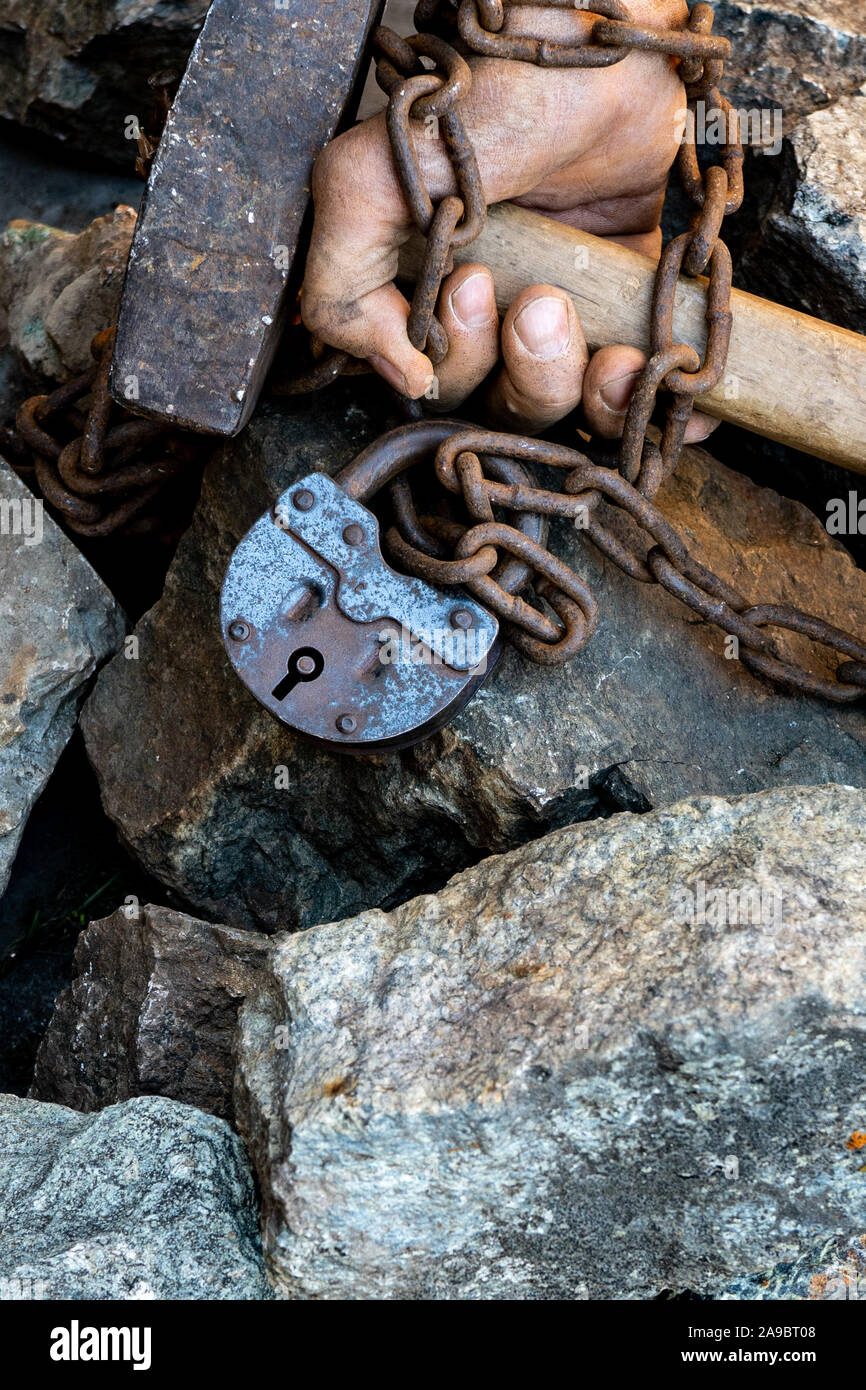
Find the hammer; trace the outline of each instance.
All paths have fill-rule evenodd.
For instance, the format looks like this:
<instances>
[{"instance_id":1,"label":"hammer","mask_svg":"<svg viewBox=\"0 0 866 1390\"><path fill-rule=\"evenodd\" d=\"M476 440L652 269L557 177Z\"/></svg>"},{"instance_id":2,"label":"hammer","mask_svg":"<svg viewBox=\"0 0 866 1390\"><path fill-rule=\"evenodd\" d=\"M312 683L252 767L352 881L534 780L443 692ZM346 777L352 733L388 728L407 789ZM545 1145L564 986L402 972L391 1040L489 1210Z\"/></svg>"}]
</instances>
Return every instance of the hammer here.
<instances>
[{"instance_id":1,"label":"hammer","mask_svg":"<svg viewBox=\"0 0 866 1390\"><path fill-rule=\"evenodd\" d=\"M242 429L254 409L298 284L315 156L351 116L363 73L365 44L382 8L381 0L214 0L190 59L156 154L130 255L116 340L110 387L117 401L142 414L209 434L232 436ZM732 341L725 375L716 388L698 400L701 411L829 461L866 473L866 338L740 291L734 291ZM571 294L591 350L618 342L647 350L655 264L638 254L513 205L493 206L482 235L454 259L484 262L493 273L500 310L531 283L553 283ZM705 281L682 277L676 296L675 337L703 353L706 344ZM413 237L400 254L400 275L413 280L421 263L421 243Z\"/></svg>"}]
</instances>

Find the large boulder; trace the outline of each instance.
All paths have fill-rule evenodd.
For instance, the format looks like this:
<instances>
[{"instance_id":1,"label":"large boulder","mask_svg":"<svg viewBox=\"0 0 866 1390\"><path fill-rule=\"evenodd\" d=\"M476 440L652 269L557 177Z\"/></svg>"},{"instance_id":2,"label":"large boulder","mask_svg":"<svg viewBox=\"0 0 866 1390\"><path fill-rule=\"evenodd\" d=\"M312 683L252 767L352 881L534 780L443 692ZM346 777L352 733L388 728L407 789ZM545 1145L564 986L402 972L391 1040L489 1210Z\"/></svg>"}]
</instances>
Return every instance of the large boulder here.
<instances>
[{"instance_id":1,"label":"large boulder","mask_svg":"<svg viewBox=\"0 0 866 1390\"><path fill-rule=\"evenodd\" d=\"M443 733L404 753L348 760L307 745L261 709L234 676L221 643L218 594L230 553L240 537L296 476L318 467L330 472L346 463L377 428L346 387L291 412L262 408L243 435L223 448L208 469L195 522L179 548L162 601L138 624L139 661L114 660L102 674L81 720L107 811L144 865L196 911L217 921L269 931L336 919L371 905L393 905L488 853L508 849L557 826L622 809L646 810L694 793L736 794L768 786L835 781L866 785L866 716L860 711L782 694L723 656L724 639L656 587L637 585L605 561L573 529L559 529L553 544L589 581L601 601L601 626L583 653L564 668L539 669L510 649L485 687ZM866 578L806 509L756 485L692 449L660 498L662 507L698 556L757 599L797 603L854 632L866 630Z\"/></svg>"},{"instance_id":2,"label":"large boulder","mask_svg":"<svg viewBox=\"0 0 866 1390\"><path fill-rule=\"evenodd\" d=\"M182 71L208 8L208 0L87 0L5 0L0 21L0 117L132 168L136 151L135 141L127 138L127 117L133 115L146 126L154 99L147 80L154 73L168 69Z\"/></svg>"},{"instance_id":3,"label":"large boulder","mask_svg":"<svg viewBox=\"0 0 866 1390\"><path fill-rule=\"evenodd\" d=\"M262 1185L265 1257L278 1289L286 1296L323 1298L651 1298L679 1289L713 1296L764 1271L803 1258L837 1232L866 1230L863 1140L866 1051L866 794L832 787L783 789L735 799L695 798L661 811L569 827L460 873L440 893L277 940L270 977L262 976L241 1011L237 1113Z\"/></svg>"},{"instance_id":4,"label":"large boulder","mask_svg":"<svg viewBox=\"0 0 866 1390\"><path fill-rule=\"evenodd\" d=\"M5 461L0 460L0 625L4 636L0 648L0 893L5 887L27 817L75 728L79 708L96 669L121 646L125 629L125 618L104 584Z\"/></svg>"},{"instance_id":5,"label":"large boulder","mask_svg":"<svg viewBox=\"0 0 866 1390\"><path fill-rule=\"evenodd\" d=\"M61 1300L266 1299L272 1296L262 1265L253 1182L244 1148L225 1122L161 1097L136 1099L87 1117L60 1106L0 1095L0 1293L1 1297Z\"/></svg>"},{"instance_id":6,"label":"large boulder","mask_svg":"<svg viewBox=\"0 0 866 1390\"><path fill-rule=\"evenodd\" d=\"M60 996L38 1054L31 1096L89 1112L143 1093L163 1095L226 1118L232 1119L233 1045L237 1011L262 965L267 937L207 924L164 908L128 906L101 921L90 923L76 945L73 982Z\"/></svg>"}]
</instances>

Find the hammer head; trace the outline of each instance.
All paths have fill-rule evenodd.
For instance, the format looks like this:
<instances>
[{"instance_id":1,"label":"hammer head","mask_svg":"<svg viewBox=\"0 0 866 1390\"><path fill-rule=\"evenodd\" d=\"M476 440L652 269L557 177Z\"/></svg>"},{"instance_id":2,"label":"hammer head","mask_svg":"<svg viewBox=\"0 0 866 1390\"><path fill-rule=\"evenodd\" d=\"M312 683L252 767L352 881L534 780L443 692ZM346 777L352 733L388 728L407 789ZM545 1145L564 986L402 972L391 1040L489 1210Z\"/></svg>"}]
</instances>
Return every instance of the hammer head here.
<instances>
[{"instance_id":1,"label":"hammer head","mask_svg":"<svg viewBox=\"0 0 866 1390\"><path fill-rule=\"evenodd\" d=\"M213 0L169 115L153 164L128 263L109 387L114 398L135 412L197 431L221 435L237 434L251 415L279 340L296 282L292 272L310 202L312 162L351 111L369 33L378 21L383 0Z\"/></svg>"}]
</instances>

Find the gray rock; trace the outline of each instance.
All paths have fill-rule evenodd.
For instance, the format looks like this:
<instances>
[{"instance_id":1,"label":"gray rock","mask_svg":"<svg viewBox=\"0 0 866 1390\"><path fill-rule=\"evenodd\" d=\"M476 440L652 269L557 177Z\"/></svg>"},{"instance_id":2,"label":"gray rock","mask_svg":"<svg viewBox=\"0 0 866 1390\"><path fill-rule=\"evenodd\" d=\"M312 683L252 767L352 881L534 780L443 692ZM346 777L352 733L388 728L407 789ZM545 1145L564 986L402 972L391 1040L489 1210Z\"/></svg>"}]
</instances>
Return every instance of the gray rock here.
<instances>
[{"instance_id":1,"label":"gray rock","mask_svg":"<svg viewBox=\"0 0 866 1390\"><path fill-rule=\"evenodd\" d=\"M745 287L860 333L866 332L866 154L861 136L866 119L866 89L802 120L786 139L778 167L772 171L775 182L757 236L741 261L740 278ZM778 162L761 160L764 167Z\"/></svg>"},{"instance_id":2,"label":"gray rock","mask_svg":"<svg viewBox=\"0 0 866 1390\"><path fill-rule=\"evenodd\" d=\"M208 7L208 0L174 0L170 5L157 0L6 0L0 20L0 117L133 169L136 143L126 137L126 117L134 114L146 129L153 99L146 79L155 72L171 68L182 71Z\"/></svg>"},{"instance_id":3,"label":"gray rock","mask_svg":"<svg viewBox=\"0 0 866 1390\"><path fill-rule=\"evenodd\" d=\"M738 107L780 108L788 128L803 116L857 89L866 79L866 20L850 0L716 0L714 32L726 35L734 46L727 69L726 94Z\"/></svg>"},{"instance_id":4,"label":"gray rock","mask_svg":"<svg viewBox=\"0 0 866 1390\"><path fill-rule=\"evenodd\" d=\"M104 671L82 717L85 736L107 811L149 871L179 894L192 909L215 920L268 931L336 919L372 905L393 905L490 852L508 849L562 824L625 809L649 809L693 793L735 794L769 786L836 781L866 785L866 719L862 712L781 694L722 656L723 639L658 590L636 585L599 559L574 531L560 530L554 544L588 579L601 601L601 627L581 656L564 668L542 670L509 651L483 690L442 734L402 754L345 760L303 744L257 705L232 674L219 636L218 593L229 556L239 537L293 479L312 468L337 469L378 427L339 392L289 414L265 409L208 469L195 524L180 546L162 601L139 623L140 661L116 660ZM693 449L662 497L663 508L697 555L752 595L800 604L855 632L866 629L866 579L805 508L763 490Z\"/></svg>"},{"instance_id":5,"label":"gray rock","mask_svg":"<svg viewBox=\"0 0 866 1390\"><path fill-rule=\"evenodd\" d=\"M836 1232L866 1229L862 1152L850 1147L850 1135L864 1126L863 1070L866 1065L866 797L860 790L788 788L736 799L696 798L659 812L570 827L457 875L439 894L278 939L271 980L260 984L241 1010L237 1113L262 1185L265 1252L276 1287L289 1296L341 1298L650 1298L677 1287L713 1293L783 1261L794 1261Z\"/></svg>"},{"instance_id":6,"label":"gray rock","mask_svg":"<svg viewBox=\"0 0 866 1390\"><path fill-rule=\"evenodd\" d=\"M4 889L27 817L75 727L78 710L90 680L102 662L120 647L125 627L123 615L102 582L9 466L0 458L0 626L4 635L0 651L0 893Z\"/></svg>"},{"instance_id":7,"label":"gray rock","mask_svg":"<svg viewBox=\"0 0 866 1390\"><path fill-rule=\"evenodd\" d=\"M261 967L267 938L204 923L161 907L128 908L92 924L80 935L75 952L75 979L60 996L38 1054L31 1096L87 1112L142 1094L163 1095L232 1120L233 1044L237 1010Z\"/></svg>"},{"instance_id":8,"label":"gray rock","mask_svg":"<svg viewBox=\"0 0 866 1390\"><path fill-rule=\"evenodd\" d=\"M164 1098L138 1098L88 1117L54 1105L2 1095L0 1105L0 1294L4 1298L44 1298L53 1300L266 1299L273 1296L263 1270L253 1183L244 1148L225 1122Z\"/></svg>"},{"instance_id":9,"label":"gray rock","mask_svg":"<svg viewBox=\"0 0 866 1390\"><path fill-rule=\"evenodd\" d=\"M832 1237L820 1243L797 1260L776 1267L770 1271L735 1281L714 1297L724 1301L771 1301L788 1300L848 1302L866 1300L866 1236L849 1238Z\"/></svg>"},{"instance_id":10,"label":"gray rock","mask_svg":"<svg viewBox=\"0 0 866 1390\"><path fill-rule=\"evenodd\" d=\"M10 223L0 240L0 306L6 311L9 343L34 373L59 381L86 371L92 364L91 343L95 334L115 322L136 215L134 209L119 205L111 215L99 217L77 236L40 224L17 220Z\"/></svg>"}]
</instances>

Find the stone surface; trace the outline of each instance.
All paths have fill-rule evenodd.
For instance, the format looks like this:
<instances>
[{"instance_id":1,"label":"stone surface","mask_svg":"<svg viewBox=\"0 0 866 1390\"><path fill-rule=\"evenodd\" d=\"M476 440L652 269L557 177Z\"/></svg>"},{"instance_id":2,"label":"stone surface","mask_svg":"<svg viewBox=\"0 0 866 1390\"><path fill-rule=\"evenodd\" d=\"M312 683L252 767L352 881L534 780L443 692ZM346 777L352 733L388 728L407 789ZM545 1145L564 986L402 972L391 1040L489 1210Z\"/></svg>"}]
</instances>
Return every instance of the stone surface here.
<instances>
[{"instance_id":1,"label":"stone surface","mask_svg":"<svg viewBox=\"0 0 866 1390\"><path fill-rule=\"evenodd\" d=\"M795 1261L780 1265L768 1272L735 1281L714 1297L727 1301L770 1301L787 1300L853 1302L866 1301L866 1235L852 1238L833 1237L821 1242Z\"/></svg>"},{"instance_id":2,"label":"stone surface","mask_svg":"<svg viewBox=\"0 0 866 1390\"><path fill-rule=\"evenodd\" d=\"M764 175L772 174L772 187L763 193L766 206L760 221L760 232L746 249L740 265L740 282L747 288L860 333L866 332L866 153L861 136L866 122L866 89L802 120L786 139L780 161L759 160Z\"/></svg>"},{"instance_id":3,"label":"stone surface","mask_svg":"<svg viewBox=\"0 0 866 1390\"><path fill-rule=\"evenodd\" d=\"M737 107L781 108L787 128L803 116L856 89L866 78L866 20L859 5L846 0L716 0L714 32L722 33L733 41L733 53L727 69L725 92Z\"/></svg>"},{"instance_id":4,"label":"stone surface","mask_svg":"<svg viewBox=\"0 0 866 1390\"><path fill-rule=\"evenodd\" d=\"M180 546L163 600L141 621L139 662L114 661L103 673L83 715L83 728L106 808L149 871L179 894L194 911L231 925L276 929L333 920L372 905L393 905L490 852L507 849L562 824L621 809L648 809L694 793L737 794L770 785L827 782L866 783L866 720L862 712L780 694L722 656L723 640L660 591L637 585L600 560L575 531L560 531L555 542L591 583L601 601L602 625L583 653L564 669L540 670L509 650L491 679L448 729L411 751L369 759L344 759L303 744L259 707L232 674L219 634L218 593L229 555L241 535L293 479L316 467L341 467L380 426L338 392L290 413L266 409L210 465L195 524ZM693 449L661 502L696 554L754 596L797 603L854 632L866 629L866 579L805 508L762 490Z\"/></svg>"},{"instance_id":5,"label":"stone surface","mask_svg":"<svg viewBox=\"0 0 866 1390\"><path fill-rule=\"evenodd\" d=\"M125 627L123 616L104 584L8 466L0 459L0 624L4 636L0 650L0 893L5 885L28 814L75 727L78 710L90 680L102 662L120 647ZM40 533L39 543L28 543Z\"/></svg>"},{"instance_id":6,"label":"stone surface","mask_svg":"<svg viewBox=\"0 0 866 1390\"><path fill-rule=\"evenodd\" d=\"M38 1054L31 1096L87 1112L142 1094L163 1095L226 1118L232 1119L233 1043L237 1011L262 963L266 937L207 924L164 908L149 906L137 910L132 906L91 924L79 937L75 957L75 979L61 995Z\"/></svg>"},{"instance_id":7,"label":"stone surface","mask_svg":"<svg viewBox=\"0 0 866 1390\"><path fill-rule=\"evenodd\" d=\"M241 1010L237 1113L262 1185L265 1255L278 1288L289 1296L375 1298L652 1298L672 1288L714 1292L804 1254L836 1232L866 1229L864 1159L851 1137L864 1129L866 1042L866 794L832 786L774 791L735 799L697 798L657 812L567 828L459 874L439 894L281 938L275 943L272 980L262 982Z\"/></svg>"},{"instance_id":8,"label":"stone surface","mask_svg":"<svg viewBox=\"0 0 866 1390\"><path fill-rule=\"evenodd\" d=\"M120 206L110 215L97 218L80 234L74 235L40 224L17 220L11 222L0 240L0 305L6 311L10 344L33 371L54 380L63 380L87 370L92 363L91 344L94 335L116 320L128 253L136 216L132 208Z\"/></svg>"},{"instance_id":9,"label":"stone surface","mask_svg":"<svg viewBox=\"0 0 866 1390\"><path fill-rule=\"evenodd\" d=\"M166 69L182 70L208 7L208 0L101 0L6 0L0 20L0 116L84 151L96 153L132 170L136 152L135 140L126 139L127 117L134 114L146 129L154 99L146 81L151 74Z\"/></svg>"},{"instance_id":10,"label":"stone surface","mask_svg":"<svg viewBox=\"0 0 866 1390\"><path fill-rule=\"evenodd\" d=\"M0 1101L0 1289L5 1297L40 1297L53 1300L264 1299L272 1296L262 1265L253 1182L244 1148L225 1122L169 1100L146 1097L112 1107L95 1116L84 1116L62 1107L4 1095Z\"/></svg>"}]
</instances>

